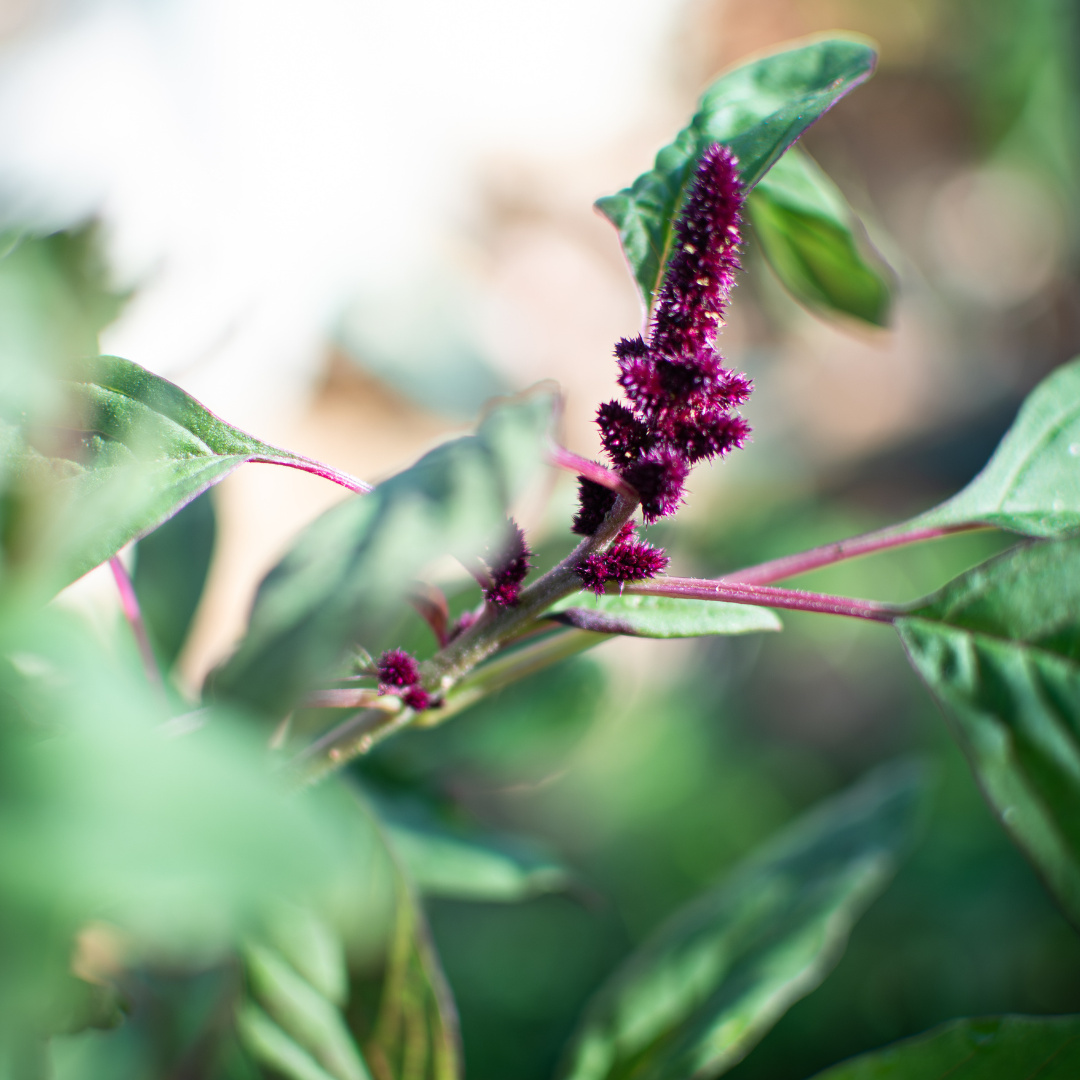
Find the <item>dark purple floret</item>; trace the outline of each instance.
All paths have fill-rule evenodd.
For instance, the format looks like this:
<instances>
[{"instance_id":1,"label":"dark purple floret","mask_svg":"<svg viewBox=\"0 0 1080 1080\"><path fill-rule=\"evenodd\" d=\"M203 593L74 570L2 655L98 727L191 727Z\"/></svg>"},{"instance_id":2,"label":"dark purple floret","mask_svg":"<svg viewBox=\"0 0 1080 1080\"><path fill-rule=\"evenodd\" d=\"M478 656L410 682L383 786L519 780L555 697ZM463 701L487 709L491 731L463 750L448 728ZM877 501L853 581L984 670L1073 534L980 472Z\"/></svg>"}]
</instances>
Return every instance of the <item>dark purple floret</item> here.
<instances>
[{"instance_id":1,"label":"dark purple floret","mask_svg":"<svg viewBox=\"0 0 1080 1080\"><path fill-rule=\"evenodd\" d=\"M411 686L403 696L403 701L405 705L417 712L421 712L427 709L431 706L431 699L430 694L426 690L419 686Z\"/></svg>"},{"instance_id":2,"label":"dark purple floret","mask_svg":"<svg viewBox=\"0 0 1080 1080\"><path fill-rule=\"evenodd\" d=\"M667 446L652 451L642 459L620 470L621 475L638 491L641 501L642 515L647 524L661 518L674 513L680 502L684 483L689 467L684 457Z\"/></svg>"},{"instance_id":3,"label":"dark purple floret","mask_svg":"<svg viewBox=\"0 0 1080 1080\"><path fill-rule=\"evenodd\" d=\"M614 354L620 362L630 360L635 357L643 357L648 356L649 350L642 337L639 335L633 338L622 338L615 345Z\"/></svg>"},{"instance_id":4,"label":"dark purple floret","mask_svg":"<svg viewBox=\"0 0 1080 1080\"><path fill-rule=\"evenodd\" d=\"M572 531L581 535L590 536L599 528L607 514L614 505L617 497L615 492L582 476L578 476L579 488L579 508L573 520Z\"/></svg>"},{"instance_id":5,"label":"dark purple floret","mask_svg":"<svg viewBox=\"0 0 1080 1080\"><path fill-rule=\"evenodd\" d=\"M694 357L715 339L739 265L737 246L741 239L739 227L743 195L735 157L728 148L716 143L705 152L698 166L695 181L678 220L666 275L656 298L654 321L649 344L651 353L667 356Z\"/></svg>"},{"instance_id":6,"label":"dark purple floret","mask_svg":"<svg viewBox=\"0 0 1080 1080\"><path fill-rule=\"evenodd\" d=\"M602 595L609 577L608 570L608 557L606 553L594 553L587 556L575 569L575 573L581 578L583 586L598 595Z\"/></svg>"},{"instance_id":7,"label":"dark purple floret","mask_svg":"<svg viewBox=\"0 0 1080 1080\"><path fill-rule=\"evenodd\" d=\"M597 422L605 450L616 465L622 465L636 460L652 447L654 440L646 423L636 418L630 410L617 402L612 401L601 405L597 412Z\"/></svg>"},{"instance_id":8,"label":"dark purple floret","mask_svg":"<svg viewBox=\"0 0 1080 1080\"><path fill-rule=\"evenodd\" d=\"M419 669L417 661L408 653L401 649L395 649L383 653L378 660L377 667L378 676L381 684L388 688L401 688L413 685L419 680Z\"/></svg>"},{"instance_id":9,"label":"dark purple floret","mask_svg":"<svg viewBox=\"0 0 1080 1080\"><path fill-rule=\"evenodd\" d=\"M664 551L644 542L633 541L613 548L607 553L608 563L608 579L620 583L650 579L662 572L668 565L669 559Z\"/></svg>"},{"instance_id":10,"label":"dark purple floret","mask_svg":"<svg viewBox=\"0 0 1080 1080\"><path fill-rule=\"evenodd\" d=\"M530 558L532 553L519 526L511 520L509 524L509 535L506 546L498 561L491 569L491 585L484 589L485 599L500 606L512 606L517 603L522 583L530 568Z\"/></svg>"},{"instance_id":11,"label":"dark purple floret","mask_svg":"<svg viewBox=\"0 0 1080 1080\"><path fill-rule=\"evenodd\" d=\"M679 418L673 421L665 435L665 441L691 464L726 454L729 450L741 448L745 443L751 430L747 422L740 416L717 409L703 412L689 418Z\"/></svg>"}]
</instances>

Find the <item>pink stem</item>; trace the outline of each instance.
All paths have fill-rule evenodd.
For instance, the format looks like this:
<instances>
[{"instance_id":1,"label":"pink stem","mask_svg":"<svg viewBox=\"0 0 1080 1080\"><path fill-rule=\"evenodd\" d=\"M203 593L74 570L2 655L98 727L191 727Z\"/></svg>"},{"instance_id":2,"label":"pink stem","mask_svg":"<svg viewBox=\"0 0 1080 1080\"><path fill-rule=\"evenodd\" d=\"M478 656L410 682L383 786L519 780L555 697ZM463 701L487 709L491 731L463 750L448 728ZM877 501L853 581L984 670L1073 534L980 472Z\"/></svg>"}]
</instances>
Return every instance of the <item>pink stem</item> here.
<instances>
[{"instance_id":1,"label":"pink stem","mask_svg":"<svg viewBox=\"0 0 1080 1080\"><path fill-rule=\"evenodd\" d=\"M659 577L653 580L623 585L622 592L626 594L666 596L676 598L692 598L839 615L890 623L903 613L902 609L892 605L858 599L765 586L734 584L703 579L666 577Z\"/></svg>"},{"instance_id":2,"label":"pink stem","mask_svg":"<svg viewBox=\"0 0 1080 1080\"><path fill-rule=\"evenodd\" d=\"M558 445L551 444L548 449L548 459L550 463L560 468L579 474L592 481L636 501L640 498L637 491L615 472L598 463L582 457Z\"/></svg>"},{"instance_id":3,"label":"pink stem","mask_svg":"<svg viewBox=\"0 0 1080 1080\"><path fill-rule=\"evenodd\" d=\"M303 699L301 708L379 708L379 692L372 688L336 688L311 692ZM397 711L399 707L399 703L387 701L387 707Z\"/></svg>"},{"instance_id":4,"label":"pink stem","mask_svg":"<svg viewBox=\"0 0 1080 1080\"><path fill-rule=\"evenodd\" d=\"M148 680L160 689L163 685L161 674L146 629L132 581L120 559L114 556L109 562L119 593L123 611L134 635Z\"/></svg>"},{"instance_id":5,"label":"pink stem","mask_svg":"<svg viewBox=\"0 0 1080 1080\"><path fill-rule=\"evenodd\" d=\"M844 560L903 545L942 537L960 532L985 527L977 524L961 525L922 529L905 532L897 531L895 527L877 531L776 559L727 574L716 580L726 584L761 585L800 574Z\"/></svg>"},{"instance_id":6,"label":"pink stem","mask_svg":"<svg viewBox=\"0 0 1080 1080\"><path fill-rule=\"evenodd\" d=\"M373 486L348 474L311 459L262 456L257 456L248 460L254 463L264 463L290 467L316 475L329 480L356 493L369 493L373 490Z\"/></svg>"}]
</instances>

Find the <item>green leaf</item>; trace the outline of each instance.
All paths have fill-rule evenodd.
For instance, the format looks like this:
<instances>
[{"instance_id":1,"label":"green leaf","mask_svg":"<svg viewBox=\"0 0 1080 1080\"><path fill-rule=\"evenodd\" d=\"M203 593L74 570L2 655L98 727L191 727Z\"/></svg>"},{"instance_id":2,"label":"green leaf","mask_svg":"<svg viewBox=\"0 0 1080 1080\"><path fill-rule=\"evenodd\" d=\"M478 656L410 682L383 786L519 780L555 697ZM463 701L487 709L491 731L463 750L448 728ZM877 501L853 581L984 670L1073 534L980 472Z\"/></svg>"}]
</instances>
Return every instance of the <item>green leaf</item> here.
<instances>
[{"instance_id":1,"label":"green leaf","mask_svg":"<svg viewBox=\"0 0 1080 1080\"><path fill-rule=\"evenodd\" d=\"M311 524L259 587L247 633L233 657L213 676L213 693L230 697L280 719L305 691L336 674L348 649L358 643L372 649L402 603L409 584L432 559L450 553L469 560L503 535L508 506L540 463L542 442L552 415L554 396L547 390L507 401L484 420L475 435L454 440L431 451L414 466L379 485L371 494L336 506Z\"/></svg>"},{"instance_id":2,"label":"green leaf","mask_svg":"<svg viewBox=\"0 0 1080 1080\"><path fill-rule=\"evenodd\" d=\"M1080 525L1080 357L1056 369L1031 392L987 465L962 491L937 507L904 524L903 530L981 523L1035 537L1060 537L1076 532Z\"/></svg>"},{"instance_id":3,"label":"green leaf","mask_svg":"<svg viewBox=\"0 0 1080 1080\"><path fill-rule=\"evenodd\" d=\"M209 492L204 492L137 544L135 568L132 579L142 614L160 660L165 668L171 667L182 649L199 603L210 566L216 531L215 515Z\"/></svg>"},{"instance_id":4,"label":"green leaf","mask_svg":"<svg viewBox=\"0 0 1080 1080\"><path fill-rule=\"evenodd\" d=\"M52 590L62 587L106 560L132 540L149 533L210 486L218 482L244 462L259 461L289 465L332 476L340 475L310 460L266 444L225 423L175 385L124 359L100 357L78 364L67 384L67 408L61 422L45 431L6 429L3 440L7 469L32 492L45 485L52 499L48 514L31 516L40 532L11 538L7 546L45 576Z\"/></svg>"},{"instance_id":5,"label":"green leaf","mask_svg":"<svg viewBox=\"0 0 1080 1080\"><path fill-rule=\"evenodd\" d=\"M371 1037L364 1045L365 1054L378 1080L459 1080L462 1074L456 1007L435 952L421 908L403 875L400 879L397 922L383 987L378 1017Z\"/></svg>"},{"instance_id":6,"label":"green leaf","mask_svg":"<svg viewBox=\"0 0 1080 1080\"><path fill-rule=\"evenodd\" d=\"M249 1001L240 1006L237 1016L237 1028L242 1044L255 1059L273 1069L289 1080L338 1080L335 1076L323 1069L313 1057L299 1045L260 1008Z\"/></svg>"},{"instance_id":7,"label":"green leaf","mask_svg":"<svg viewBox=\"0 0 1080 1080\"><path fill-rule=\"evenodd\" d=\"M924 770L908 762L881 768L855 786L803 816L760 852L735 869L716 887L664 924L600 990L586 1013L561 1075L568 1080L685 1080L717 1076L738 1062L792 1003L818 985L839 959L854 921L887 884L911 838L925 787Z\"/></svg>"},{"instance_id":8,"label":"green leaf","mask_svg":"<svg viewBox=\"0 0 1080 1080\"><path fill-rule=\"evenodd\" d=\"M860 223L837 187L806 153L794 145L784 154L748 197L747 210L767 261L784 286L800 302L816 313L849 315L876 326L887 326L895 277L884 262L870 250Z\"/></svg>"},{"instance_id":9,"label":"green leaf","mask_svg":"<svg viewBox=\"0 0 1080 1080\"><path fill-rule=\"evenodd\" d=\"M630 188L597 201L596 206L616 227L628 262L650 314L655 290L659 287L667 261L674 224L698 159L710 145L721 141L738 156L740 176L746 190L753 188L784 152L815 121L840 98L873 74L877 52L861 39L834 37L809 40L796 48L759 59L722 76L706 91L692 120L656 158L653 169L639 177Z\"/></svg>"},{"instance_id":10,"label":"green leaf","mask_svg":"<svg viewBox=\"0 0 1080 1080\"><path fill-rule=\"evenodd\" d=\"M249 942L244 951L250 991L257 1002L286 1034L309 1054L335 1080L371 1080L366 1067L338 1008L299 974L293 966L276 950L257 942ZM249 1043L249 1050L255 1051L255 1046Z\"/></svg>"},{"instance_id":11,"label":"green leaf","mask_svg":"<svg viewBox=\"0 0 1080 1080\"><path fill-rule=\"evenodd\" d=\"M487 902L515 902L546 893L565 890L572 884L572 878L568 870L525 841L483 833L478 829L454 828L439 821L434 814L419 806L389 806L384 802L379 805L385 833L407 876L423 895Z\"/></svg>"},{"instance_id":12,"label":"green leaf","mask_svg":"<svg viewBox=\"0 0 1080 1080\"><path fill-rule=\"evenodd\" d=\"M934 596L918 604L895 624L911 661L942 706L986 798L1008 832L1039 871L1068 918L1080 928L1080 539L1022 545L956 579Z\"/></svg>"},{"instance_id":13,"label":"green leaf","mask_svg":"<svg viewBox=\"0 0 1080 1080\"><path fill-rule=\"evenodd\" d=\"M570 626L594 632L656 638L676 638L712 635L729 635L782 630L782 623L770 609L702 600L630 595L606 594L598 597L586 591L562 600L548 613L548 617Z\"/></svg>"},{"instance_id":14,"label":"green leaf","mask_svg":"<svg viewBox=\"0 0 1080 1080\"><path fill-rule=\"evenodd\" d=\"M1020 1080L1070 1080L1080 1074L1080 1016L1031 1017L1004 1016L953 1020L923 1034L858 1057L819 1073L813 1080Z\"/></svg>"}]
</instances>

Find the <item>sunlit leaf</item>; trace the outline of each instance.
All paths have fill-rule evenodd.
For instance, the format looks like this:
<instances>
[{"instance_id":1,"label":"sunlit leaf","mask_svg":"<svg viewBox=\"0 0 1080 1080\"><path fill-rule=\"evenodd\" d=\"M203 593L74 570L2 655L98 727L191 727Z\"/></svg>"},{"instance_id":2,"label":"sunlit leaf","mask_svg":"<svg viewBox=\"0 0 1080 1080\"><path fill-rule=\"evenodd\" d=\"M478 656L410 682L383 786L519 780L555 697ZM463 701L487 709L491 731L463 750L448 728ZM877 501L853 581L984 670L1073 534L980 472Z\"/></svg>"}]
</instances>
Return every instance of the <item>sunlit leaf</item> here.
<instances>
[{"instance_id":1,"label":"sunlit leaf","mask_svg":"<svg viewBox=\"0 0 1080 1080\"><path fill-rule=\"evenodd\" d=\"M984 794L1006 829L1034 864L1072 922L1080 927L1080 540L1022 545L956 579L933 597L915 606L896 626L913 664L940 702Z\"/></svg>"},{"instance_id":2,"label":"sunlit leaf","mask_svg":"<svg viewBox=\"0 0 1080 1080\"><path fill-rule=\"evenodd\" d=\"M632 595L606 594L598 597L591 593L582 592L560 602L549 613L549 617L570 626L599 633L658 638L676 638L712 635L729 635L782 630L782 623L770 609L702 600Z\"/></svg>"},{"instance_id":3,"label":"sunlit leaf","mask_svg":"<svg viewBox=\"0 0 1080 1080\"><path fill-rule=\"evenodd\" d=\"M51 497L47 512L30 515L24 525L29 531L4 538L13 562L27 562L37 568L55 590L108 559L127 543L151 531L210 486L218 482L245 461L264 461L338 475L310 460L266 444L225 423L175 385L124 359L100 357L74 365L65 384L66 407L50 428L6 429L3 433L3 451L11 481L39 496L42 490Z\"/></svg>"},{"instance_id":4,"label":"sunlit leaf","mask_svg":"<svg viewBox=\"0 0 1080 1080\"><path fill-rule=\"evenodd\" d=\"M911 837L925 787L924 770L910 763L880 769L846 792L811 811L657 931L600 990L587 1011L561 1074L567 1080L688 1080L719 1075L740 1060L792 1003L817 986L840 957L853 923L890 880Z\"/></svg>"},{"instance_id":5,"label":"sunlit leaf","mask_svg":"<svg viewBox=\"0 0 1080 1080\"><path fill-rule=\"evenodd\" d=\"M243 1045L256 1059L290 1080L339 1080L336 1076L322 1068L316 1060L255 1004L246 1001L237 1013L237 1028Z\"/></svg>"},{"instance_id":6,"label":"sunlit leaf","mask_svg":"<svg viewBox=\"0 0 1080 1080\"><path fill-rule=\"evenodd\" d=\"M813 1080L1021 1080L1070 1080L1080 1074L1080 1016L1003 1016L953 1020L925 1033L853 1059L818 1074Z\"/></svg>"},{"instance_id":7,"label":"sunlit leaf","mask_svg":"<svg viewBox=\"0 0 1080 1080\"><path fill-rule=\"evenodd\" d=\"M875 50L859 38L832 37L810 40L795 48L760 59L721 76L705 93L692 120L656 158L653 169L639 177L630 188L597 201L596 207L614 224L647 309L651 310L653 295L661 281L668 256L673 226L698 158L712 143L723 142L738 156L740 177L746 189L753 188L780 156L802 133L842 96L871 76L876 62Z\"/></svg>"},{"instance_id":8,"label":"sunlit leaf","mask_svg":"<svg viewBox=\"0 0 1080 1080\"><path fill-rule=\"evenodd\" d=\"M1058 537L1068 535L1080 528L1080 359L1074 359L1051 373L1027 397L1014 422L986 466L967 487L946 502L905 524L904 529L939 527L979 522L1035 537Z\"/></svg>"},{"instance_id":9,"label":"sunlit leaf","mask_svg":"<svg viewBox=\"0 0 1080 1080\"><path fill-rule=\"evenodd\" d=\"M454 440L431 451L414 466L382 483L371 494L337 505L310 525L259 587L247 633L234 656L213 677L213 693L242 701L274 717L284 716L303 692L336 673L347 650L358 643L369 647L402 604L409 585L427 563L447 553L471 559L503 534L508 506L541 461L541 443L551 418L554 396L545 390L505 403L486 418L475 435Z\"/></svg>"},{"instance_id":10,"label":"sunlit leaf","mask_svg":"<svg viewBox=\"0 0 1080 1080\"><path fill-rule=\"evenodd\" d=\"M781 282L796 299L816 313L849 315L877 326L887 326L894 278L885 263L870 249L857 219L838 188L806 153L794 145L781 157L749 196L746 208L765 257Z\"/></svg>"}]
</instances>

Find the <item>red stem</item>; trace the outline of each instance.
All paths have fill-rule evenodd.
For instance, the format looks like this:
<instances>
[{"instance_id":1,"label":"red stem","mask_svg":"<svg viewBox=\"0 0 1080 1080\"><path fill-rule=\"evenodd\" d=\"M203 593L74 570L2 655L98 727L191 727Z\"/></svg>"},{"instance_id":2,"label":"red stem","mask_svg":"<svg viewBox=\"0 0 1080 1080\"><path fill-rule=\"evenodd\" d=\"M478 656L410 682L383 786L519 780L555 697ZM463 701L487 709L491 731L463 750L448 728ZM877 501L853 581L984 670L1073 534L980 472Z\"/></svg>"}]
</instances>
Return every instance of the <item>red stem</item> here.
<instances>
[{"instance_id":1,"label":"red stem","mask_svg":"<svg viewBox=\"0 0 1080 1080\"><path fill-rule=\"evenodd\" d=\"M114 556L108 561L116 582L124 614L131 628L137 644L148 680L159 689L163 687L162 677L146 629L132 581L120 559Z\"/></svg>"},{"instance_id":2,"label":"red stem","mask_svg":"<svg viewBox=\"0 0 1080 1080\"><path fill-rule=\"evenodd\" d=\"M961 524L961 525L921 529L901 533L892 527L819 547L759 564L724 575L716 580L725 584L762 585L794 576L848 559L903 545L943 537L955 533L986 527L978 524Z\"/></svg>"},{"instance_id":3,"label":"red stem","mask_svg":"<svg viewBox=\"0 0 1080 1080\"><path fill-rule=\"evenodd\" d=\"M734 584L717 581L689 578L659 577L648 581L622 585L622 593L720 601L846 616L890 623L902 614L903 610L893 605L858 599L765 586Z\"/></svg>"},{"instance_id":4,"label":"red stem","mask_svg":"<svg viewBox=\"0 0 1080 1080\"><path fill-rule=\"evenodd\" d=\"M374 489L372 485L322 463L311 459L262 456L258 456L248 459L253 463L262 463L287 466L319 476L357 493L369 493Z\"/></svg>"},{"instance_id":5,"label":"red stem","mask_svg":"<svg viewBox=\"0 0 1080 1080\"><path fill-rule=\"evenodd\" d=\"M615 472L598 463L582 457L556 444L551 444L548 449L548 459L550 463L560 468L579 474L592 481L636 501L640 499L637 491Z\"/></svg>"}]
</instances>

